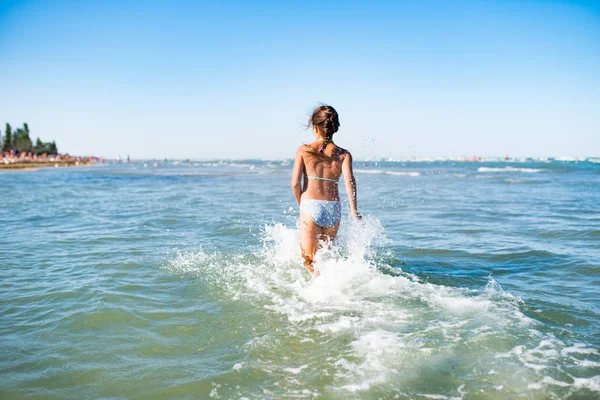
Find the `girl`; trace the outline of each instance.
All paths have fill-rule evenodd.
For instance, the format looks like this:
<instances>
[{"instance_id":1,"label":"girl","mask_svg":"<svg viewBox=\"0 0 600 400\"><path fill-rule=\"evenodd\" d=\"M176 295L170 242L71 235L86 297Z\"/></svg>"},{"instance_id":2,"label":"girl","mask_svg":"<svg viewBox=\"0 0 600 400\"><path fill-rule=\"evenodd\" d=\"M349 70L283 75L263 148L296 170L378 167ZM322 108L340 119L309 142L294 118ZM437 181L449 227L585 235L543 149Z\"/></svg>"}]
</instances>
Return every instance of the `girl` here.
<instances>
[{"instance_id":1,"label":"girl","mask_svg":"<svg viewBox=\"0 0 600 400\"><path fill-rule=\"evenodd\" d=\"M315 109L308 121L308 127L312 127L316 141L300 146L296 153L291 182L292 191L300 207L300 243L304 264L310 272L314 273L313 261L320 240L333 241L338 231L341 215L341 207L338 189L338 180L343 172L346 190L349 200L351 215L357 219L361 218L357 211L356 184L352 169L352 156L348 151L339 147L333 143L333 135L340 126L338 114L334 108L325 104Z\"/></svg>"}]
</instances>

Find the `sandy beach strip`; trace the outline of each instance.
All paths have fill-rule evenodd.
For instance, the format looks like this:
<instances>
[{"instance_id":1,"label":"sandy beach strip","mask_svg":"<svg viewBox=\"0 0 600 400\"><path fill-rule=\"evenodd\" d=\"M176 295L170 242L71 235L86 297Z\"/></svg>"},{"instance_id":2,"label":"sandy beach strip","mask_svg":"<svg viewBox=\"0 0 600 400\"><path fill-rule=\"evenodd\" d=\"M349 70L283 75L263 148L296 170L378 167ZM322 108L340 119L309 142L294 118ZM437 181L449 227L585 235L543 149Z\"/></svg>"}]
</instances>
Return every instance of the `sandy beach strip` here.
<instances>
[{"instance_id":1,"label":"sandy beach strip","mask_svg":"<svg viewBox=\"0 0 600 400\"><path fill-rule=\"evenodd\" d=\"M94 164L84 161L79 161L71 159L70 160L52 161L47 160L41 161L21 161L6 163L0 162L0 170L35 170L41 168L71 167L82 166L90 166Z\"/></svg>"}]
</instances>

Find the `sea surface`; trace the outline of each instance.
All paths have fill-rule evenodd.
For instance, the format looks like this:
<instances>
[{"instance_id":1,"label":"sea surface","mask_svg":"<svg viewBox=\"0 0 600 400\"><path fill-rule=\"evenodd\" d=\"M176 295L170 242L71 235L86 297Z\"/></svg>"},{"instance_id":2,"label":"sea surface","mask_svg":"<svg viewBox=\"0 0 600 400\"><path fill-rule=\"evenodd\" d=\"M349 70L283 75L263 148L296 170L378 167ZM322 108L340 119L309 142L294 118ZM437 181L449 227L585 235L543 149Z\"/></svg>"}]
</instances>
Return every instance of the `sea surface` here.
<instances>
[{"instance_id":1,"label":"sea surface","mask_svg":"<svg viewBox=\"0 0 600 400\"><path fill-rule=\"evenodd\" d=\"M33 171L1 171L0 240L0 399L165 399L600 399L600 159L523 159L462 162L457 160L385 161L354 162L362 222L351 221L346 202L339 239L318 255L319 278L312 278L301 264L297 225L298 209L290 189L291 162L258 160L184 161L142 161L85 168L52 168Z\"/></svg>"}]
</instances>

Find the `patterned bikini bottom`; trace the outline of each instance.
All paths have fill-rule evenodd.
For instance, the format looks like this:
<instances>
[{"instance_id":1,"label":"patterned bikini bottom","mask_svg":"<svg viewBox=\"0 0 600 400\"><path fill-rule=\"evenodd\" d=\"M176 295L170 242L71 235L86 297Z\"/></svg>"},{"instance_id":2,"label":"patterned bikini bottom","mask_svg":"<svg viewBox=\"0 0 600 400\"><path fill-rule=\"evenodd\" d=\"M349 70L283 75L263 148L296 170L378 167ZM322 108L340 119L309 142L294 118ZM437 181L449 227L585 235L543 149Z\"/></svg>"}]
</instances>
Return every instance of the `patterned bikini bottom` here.
<instances>
[{"instance_id":1,"label":"patterned bikini bottom","mask_svg":"<svg viewBox=\"0 0 600 400\"><path fill-rule=\"evenodd\" d=\"M340 201L331 201L307 199L309 200L302 200L300 206L300 210L307 214L319 227L324 228L332 227L339 223L341 216L341 205Z\"/></svg>"}]
</instances>

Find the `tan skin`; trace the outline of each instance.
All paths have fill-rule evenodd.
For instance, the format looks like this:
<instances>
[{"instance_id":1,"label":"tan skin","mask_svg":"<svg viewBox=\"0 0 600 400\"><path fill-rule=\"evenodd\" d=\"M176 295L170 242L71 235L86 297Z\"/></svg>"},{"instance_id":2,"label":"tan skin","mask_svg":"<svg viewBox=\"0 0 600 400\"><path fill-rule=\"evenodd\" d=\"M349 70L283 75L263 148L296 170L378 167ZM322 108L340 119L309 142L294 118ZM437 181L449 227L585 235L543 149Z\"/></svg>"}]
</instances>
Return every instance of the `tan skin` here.
<instances>
[{"instance_id":1,"label":"tan skin","mask_svg":"<svg viewBox=\"0 0 600 400\"><path fill-rule=\"evenodd\" d=\"M322 136L317 127L312 127L316 141L310 144L300 146L296 153L291 182L291 187L298 204L304 199L310 199L334 201L339 201L338 183L328 181L308 179L307 175L332 179L338 181L343 172L345 186L352 216L357 219L361 218L357 211L356 184L352 169L352 155L347 151L330 142L326 147L323 154L316 155L322 143ZM337 234L340 224L327 228L321 228L306 214L300 210L300 243L304 264L310 272L314 273L313 259L319 246L319 240L333 241Z\"/></svg>"}]
</instances>

